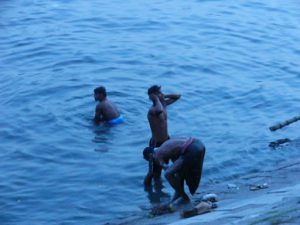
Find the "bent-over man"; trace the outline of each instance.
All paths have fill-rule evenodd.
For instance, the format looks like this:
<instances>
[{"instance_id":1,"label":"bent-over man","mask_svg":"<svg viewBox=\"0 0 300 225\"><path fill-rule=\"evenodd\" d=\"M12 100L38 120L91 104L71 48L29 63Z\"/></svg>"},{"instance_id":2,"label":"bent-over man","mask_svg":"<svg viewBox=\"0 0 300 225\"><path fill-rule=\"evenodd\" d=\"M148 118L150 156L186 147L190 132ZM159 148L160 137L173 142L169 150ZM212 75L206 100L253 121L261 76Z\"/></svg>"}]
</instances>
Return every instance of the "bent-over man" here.
<instances>
[{"instance_id":1,"label":"bent-over man","mask_svg":"<svg viewBox=\"0 0 300 225\"><path fill-rule=\"evenodd\" d=\"M155 151L153 147L148 147L144 149L143 154L145 160L149 161L149 170L144 182L146 185L151 183L152 178L155 178L155 173L154 166L162 168L165 170L165 176L169 183L174 188L175 192L172 202L181 197L183 201L190 200L184 190L184 180L189 188L191 194L193 195L198 187L200 183L205 152L205 147L203 143L199 140L195 138L183 139L177 139L172 139L168 140L158 148ZM168 166L170 159L174 163L170 166Z\"/></svg>"}]
</instances>

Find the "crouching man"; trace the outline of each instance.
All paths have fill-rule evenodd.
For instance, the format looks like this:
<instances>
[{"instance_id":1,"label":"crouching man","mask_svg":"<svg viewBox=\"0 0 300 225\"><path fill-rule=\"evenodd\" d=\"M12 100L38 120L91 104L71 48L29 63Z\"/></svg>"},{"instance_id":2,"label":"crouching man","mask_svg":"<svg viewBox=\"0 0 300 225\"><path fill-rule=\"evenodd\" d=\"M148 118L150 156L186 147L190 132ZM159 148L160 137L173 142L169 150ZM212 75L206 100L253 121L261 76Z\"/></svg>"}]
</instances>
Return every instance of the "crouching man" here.
<instances>
[{"instance_id":1,"label":"crouching man","mask_svg":"<svg viewBox=\"0 0 300 225\"><path fill-rule=\"evenodd\" d=\"M152 178L157 178L158 176L153 169L155 166L160 167L165 170L165 177L168 181L175 191L174 197L172 198L172 202L180 198L181 202L189 201L189 197L184 190L184 180L188 186L191 194L193 195L196 191L200 183L204 158L205 154L205 147L203 143L199 140L195 138L190 138L188 139L171 139L164 142L160 147L156 149L149 147L145 148L143 152L144 159L149 162L149 169L144 181L144 185L150 185ZM169 167L168 165L170 160L173 162Z\"/></svg>"}]
</instances>

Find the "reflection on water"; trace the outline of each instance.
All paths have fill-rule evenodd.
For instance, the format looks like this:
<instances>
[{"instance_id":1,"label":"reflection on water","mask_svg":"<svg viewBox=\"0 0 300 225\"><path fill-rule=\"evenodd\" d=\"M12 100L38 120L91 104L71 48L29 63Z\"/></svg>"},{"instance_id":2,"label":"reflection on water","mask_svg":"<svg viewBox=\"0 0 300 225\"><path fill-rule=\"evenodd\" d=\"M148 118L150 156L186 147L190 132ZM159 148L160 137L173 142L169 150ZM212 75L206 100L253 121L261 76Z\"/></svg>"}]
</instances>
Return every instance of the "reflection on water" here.
<instances>
[{"instance_id":1,"label":"reflection on water","mask_svg":"<svg viewBox=\"0 0 300 225\"><path fill-rule=\"evenodd\" d=\"M33 1L25 0L20 1L1 1L0 26L0 103L1 107L0 128L0 163L1 211L1 223L6 224L100 224L119 216L125 216L140 210L138 206L147 206L168 200L173 191L165 180L162 181L165 187L155 186L145 192L143 186L143 178L148 168L142 157L142 149L149 144L150 130L146 115L150 104L146 89L153 84L161 84L165 93L180 93L183 97L168 109L170 137L198 137L207 147L201 183L225 182L229 179L253 171L259 171L271 167L284 160L299 156L298 148L293 143L273 152L268 146L269 142L282 138L298 139L300 122L273 133L267 128L276 122L298 115L300 98L299 92L300 20L300 4L296 1L246 1L193 0L189 1L99 1L95 0L83 1ZM107 88L109 98L117 105L125 119L124 123L111 127L96 126L92 123L95 107L93 89L102 84Z\"/></svg>"},{"instance_id":2,"label":"reflection on water","mask_svg":"<svg viewBox=\"0 0 300 225\"><path fill-rule=\"evenodd\" d=\"M165 188L161 180L160 180L156 182L155 182L149 186L145 186L144 188L145 192L147 192L148 195L147 196L151 204L154 205L162 203L166 203L170 201L170 195L162 190L164 188Z\"/></svg>"},{"instance_id":3,"label":"reflection on water","mask_svg":"<svg viewBox=\"0 0 300 225\"><path fill-rule=\"evenodd\" d=\"M96 137L92 140L96 143L103 143L105 144L109 139L111 133L112 135L111 129L110 131L111 127L110 126L98 125L100 126L95 126L93 129L95 136Z\"/></svg>"}]
</instances>

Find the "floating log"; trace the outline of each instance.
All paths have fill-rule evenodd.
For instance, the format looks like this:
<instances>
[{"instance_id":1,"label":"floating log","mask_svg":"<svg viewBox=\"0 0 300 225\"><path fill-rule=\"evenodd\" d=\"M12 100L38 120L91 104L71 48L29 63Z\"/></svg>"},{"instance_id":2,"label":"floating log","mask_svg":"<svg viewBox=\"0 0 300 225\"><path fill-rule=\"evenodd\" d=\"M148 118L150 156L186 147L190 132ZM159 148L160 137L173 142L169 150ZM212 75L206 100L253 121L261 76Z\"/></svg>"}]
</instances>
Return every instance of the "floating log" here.
<instances>
[{"instance_id":1,"label":"floating log","mask_svg":"<svg viewBox=\"0 0 300 225\"><path fill-rule=\"evenodd\" d=\"M290 139L286 138L282 139L281 139L271 142L270 141L269 147L273 148L274 149L280 146L281 145L291 141Z\"/></svg>"},{"instance_id":2,"label":"floating log","mask_svg":"<svg viewBox=\"0 0 300 225\"><path fill-rule=\"evenodd\" d=\"M300 120L300 116L296 116L292 118L283 122L282 122L268 128L272 131L275 131L291 124L292 123L296 122L296 121Z\"/></svg>"}]
</instances>

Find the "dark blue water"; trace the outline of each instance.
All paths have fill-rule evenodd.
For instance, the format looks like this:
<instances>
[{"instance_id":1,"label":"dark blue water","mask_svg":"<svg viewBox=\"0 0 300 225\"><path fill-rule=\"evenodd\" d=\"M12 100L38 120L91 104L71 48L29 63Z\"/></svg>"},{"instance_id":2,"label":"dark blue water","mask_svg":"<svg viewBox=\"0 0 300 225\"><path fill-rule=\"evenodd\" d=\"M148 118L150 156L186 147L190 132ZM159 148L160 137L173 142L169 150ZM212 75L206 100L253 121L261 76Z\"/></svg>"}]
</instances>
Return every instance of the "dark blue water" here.
<instances>
[{"instance_id":1,"label":"dark blue water","mask_svg":"<svg viewBox=\"0 0 300 225\"><path fill-rule=\"evenodd\" d=\"M0 4L0 138L0 224L101 224L115 218L133 214L150 205L142 184L147 167L141 156L141 151L151 137L146 115L150 103L145 92L149 86L156 83L161 84L166 93L173 92L182 94L182 98L169 108L169 129L171 136L194 136L202 139L207 147L202 183L224 182L233 177L254 171L263 171L281 161L300 156L299 150L295 147L273 151L268 148L268 143L282 137L299 138L300 123L295 124L274 133L269 132L267 128L277 122L299 114L300 104L300 4L299 0L233 1L202 0L184 1L175 0L165 1L98 1L58 0L54 1L2 0ZM116 103L126 118L126 122L113 128L95 127L91 121L94 111L93 88L99 85L106 85L110 99ZM165 192L171 194L172 190L166 183Z\"/></svg>"}]
</instances>

